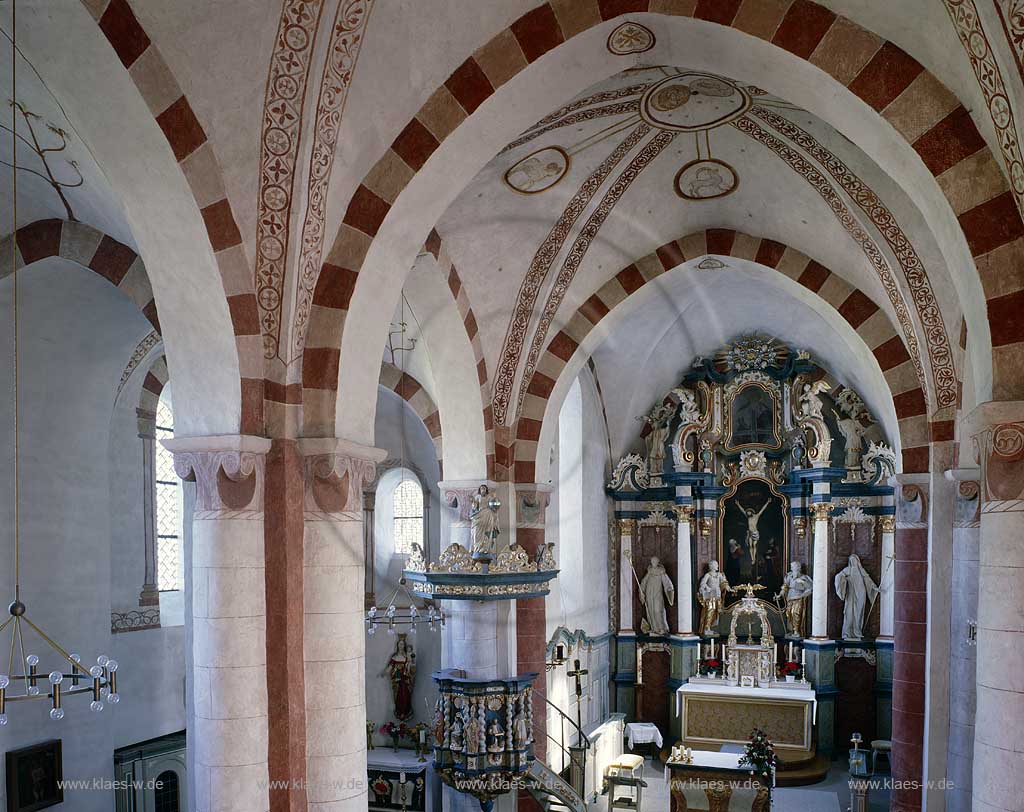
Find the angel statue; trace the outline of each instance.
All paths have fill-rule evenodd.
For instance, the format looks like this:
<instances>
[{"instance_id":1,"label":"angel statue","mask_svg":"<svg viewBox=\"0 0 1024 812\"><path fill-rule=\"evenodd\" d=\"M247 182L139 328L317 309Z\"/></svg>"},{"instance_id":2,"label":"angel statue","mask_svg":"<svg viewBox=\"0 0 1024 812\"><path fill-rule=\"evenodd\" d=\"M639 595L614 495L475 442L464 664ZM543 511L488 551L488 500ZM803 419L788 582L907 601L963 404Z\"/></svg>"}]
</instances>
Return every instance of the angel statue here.
<instances>
[{"instance_id":1,"label":"angel statue","mask_svg":"<svg viewBox=\"0 0 1024 812\"><path fill-rule=\"evenodd\" d=\"M670 607L674 604L675 592L673 585L658 557L652 557L647 571L640 584L641 598L647 617L643 622L642 629L645 633L658 636L667 635L670 631L667 618L666 602Z\"/></svg>"},{"instance_id":2,"label":"angel statue","mask_svg":"<svg viewBox=\"0 0 1024 812\"><path fill-rule=\"evenodd\" d=\"M823 406L820 393L829 389L828 383L823 378L816 381L804 383L798 398L798 418L810 418L814 417L822 419L822 410Z\"/></svg>"},{"instance_id":3,"label":"angel statue","mask_svg":"<svg viewBox=\"0 0 1024 812\"><path fill-rule=\"evenodd\" d=\"M491 494L486 484L481 484L472 498L471 508L469 516L471 524L473 556L490 556L494 554L496 540L500 534L499 517L500 501Z\"/></svg>"},{"instance_id":4,"label":"angel statue","mask_svg":"<svg viewBox=\"0 0 1024 812\"><path fill-rule=\"evenodd\" d=\"M711 560L709 564L709 570L702 578L698 588L698 599L702 607L699 630L702 635L708 637L716 636L716 631L726 592L735 592L734 588L729 584L727 578L719 569L719 564L717 560Z\"/></svg>"}]
</instances>

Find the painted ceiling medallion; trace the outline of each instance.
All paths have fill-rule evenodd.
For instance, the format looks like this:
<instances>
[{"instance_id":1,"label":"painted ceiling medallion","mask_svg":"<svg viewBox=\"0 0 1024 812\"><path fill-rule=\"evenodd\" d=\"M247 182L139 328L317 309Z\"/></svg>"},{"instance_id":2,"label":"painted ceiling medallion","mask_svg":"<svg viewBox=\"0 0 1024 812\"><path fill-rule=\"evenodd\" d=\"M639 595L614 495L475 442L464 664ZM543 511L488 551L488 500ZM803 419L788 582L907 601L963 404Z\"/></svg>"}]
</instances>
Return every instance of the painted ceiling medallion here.
<instances>
[{"instance_id":1,"label":"painted ceiling medallion","mask_svg":"<svg viewBox=\"0 0 1024 812\"><path fill-rule=\"evenodd\" d=\"M725 124L743 115L751 105L751 97L744 89L729 80L708 74L693 72L686 72L666 78L650 87L640 100L640 117L654 127L682 132L696 132L708 130Z\"/></svg>"},{"instance_id":2,"label":"painted ceiling medallion","mask_svg":"<svg viewBox=\"0 0 1024 812\"><path fill-rule=\"evenodd\" d=\"M728 267L726 264L713 257L705 257L697 266L698 269L703 270L719 270Z\"/></svg>"},{"instance_id":3,"label":"painted ceiling medallion","mask_svg":"<svg viewBox=\"0 0 1024 812\"><path fill-rule=\"evenodd\" d=\"M675 176L674 185L675 192L684 199L691 201L705 201L724 197L736 190L739 180L736 170L726 162L711 158L692 160L684 165Z\"/></svg>"},{"instance_id":4,"label":"painted ceiling medallion","mask_svg":"<svg viewBox=\"0 0 1024 812\"><path fill-rule=\"evenodd\" d=\"M571 161L568 153L559 146L550 146L535 151L518 161L505 172L504 181L513 190L523 194L535 194L546 191L556 185L568 171Z\"/></svg>"},{"instance_id":5,"label":"painted ceiling medallion","mask_svg":"<svg viewBox=\"0 0 1024 812\"><path fill-rule=\"evenodd\" d=\"M638 23L627 21L615 28L611 33L607 41L607 49L614 55L622 56L646 52L654 46L656 39L653 33L646 27Z\"/></svg>"}]
</instances>

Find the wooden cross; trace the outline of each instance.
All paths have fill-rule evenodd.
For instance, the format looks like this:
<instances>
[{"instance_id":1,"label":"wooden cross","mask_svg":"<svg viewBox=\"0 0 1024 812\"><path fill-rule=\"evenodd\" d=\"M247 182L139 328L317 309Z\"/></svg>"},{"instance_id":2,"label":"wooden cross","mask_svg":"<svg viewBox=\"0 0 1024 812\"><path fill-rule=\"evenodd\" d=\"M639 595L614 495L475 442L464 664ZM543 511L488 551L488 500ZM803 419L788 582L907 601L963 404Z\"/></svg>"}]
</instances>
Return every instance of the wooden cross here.
<instances>
[{"instance_id":1,"label":"wooden cross","mask_svg":"<svg viewBox=\"0 0 1024 812\"><path fill-rule=\"evenodd\" d=\"M574 670L567 672L567 676L575 678L575 691L577 698L577 727L582 735L581 716L581 706L582 688L581 677L589 673L588 669L582 669L580 663L579 659L574 659Z\"/></svg>"}]
</instances>

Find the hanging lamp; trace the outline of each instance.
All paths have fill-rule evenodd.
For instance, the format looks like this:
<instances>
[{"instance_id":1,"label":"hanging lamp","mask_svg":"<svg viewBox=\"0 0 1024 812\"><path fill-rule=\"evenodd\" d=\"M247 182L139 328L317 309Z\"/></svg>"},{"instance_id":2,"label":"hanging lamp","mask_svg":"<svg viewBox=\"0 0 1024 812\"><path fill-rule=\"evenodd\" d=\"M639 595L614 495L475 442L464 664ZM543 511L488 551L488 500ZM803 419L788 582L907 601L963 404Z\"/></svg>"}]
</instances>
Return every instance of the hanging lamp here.
<instances>
[{"instance_id":1,"label":"hanging lamp","mask_svg":"<svg viewBox=\"0 0 1024 812\"><path fill-rule=\"evenodd\" d=\"M90 707L95 712L102 712L105 703L115 705L120 701L117 686L118 662L105 656L97 657L96 665L86 668L77 654L70 653L58 644L28 616L26 603L22 599L20 564L19 395L19 350L17 235L17 89L16 0L12 0L12 30L11 37L12 59L12 122L11 127L12 145L13 209L11 241L14 403L14 558L15 596L9 607L10 616L0 627L0 658L4 651L4 633L11 635L5 671L0 671L0 727L8 724L7 703L24 701L47 701L51 702L50 719L58 721L64 718L63 700L72 697L91 697ZM58 667L48 673L40 669L41 658L26 647L26 632L33 633L42 643L44 653L56 656ZM0 669L5 666L1 658Z\"/></svg>"}]
</instances>

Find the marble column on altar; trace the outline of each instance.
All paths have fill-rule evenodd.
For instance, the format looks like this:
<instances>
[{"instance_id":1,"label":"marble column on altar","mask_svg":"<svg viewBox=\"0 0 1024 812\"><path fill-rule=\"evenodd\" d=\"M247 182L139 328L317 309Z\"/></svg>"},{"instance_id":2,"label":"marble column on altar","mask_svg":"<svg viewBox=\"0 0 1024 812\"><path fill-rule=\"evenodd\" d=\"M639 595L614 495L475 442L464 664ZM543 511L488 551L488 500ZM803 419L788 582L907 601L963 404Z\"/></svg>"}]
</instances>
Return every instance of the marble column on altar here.
<instances>
[{"instance_id":1,"label":"marble column on altar","mask_svg":"<svg viewBox=\"0 0 1024 812\"><path fill-rule=\"evenodd\" d=\"M974 736L973 808L984 810L1019 810L1024 793L1024 749L1019 745L1024 724L1024 614L1021 610L1024 593L1024 401L983 403L966 420L981 466L981 523L978 580L978 618L977 637L976 720Z\"/></svg>"},{"instance_id":2,"label":"marble column on altar","mask_svg":"<svg viewBox=\"0 0 1024 812\"><path fill-rule=\"evenodd\" d=\"M363 483L374 479L376 463L384 459L386 451L335 438L310 438L297 441L302 458L302 580L305 743L308 812L338 812L365 809L365 787L349 777L366 775L366 747L364 591Z\"/></svg>"},{"instance_id":3,"label":"marble column on altar","mask_svg":"<svg viewBox=\"0 0 1024 812\"><path fill-rule=\"evenodd\" d=\"M694 509L692 505L674 505L677 524L677 634L682 637L689 637L693 635L693 570L690 532Z\"/></svg>"},{"instance_id":4,"label":"marble column on altar","mask_svg":"<svg viewBox=\"0 0 1024 812\"><path fill-rule=\"evenodd\" d=\"M894 542L894 631L892 705L893 778L897 783L892 792L892 809L901 812L920 810L922 805L922 791L919 787L923 777L924 751L924 734L927 670L926 666L928 558L927 487L929 474L903 474L896 477L896 524Z\"/></svg>"},{"instance_id":5,"label":"marble column on altar","mask_svg":"<svg viewBox=\"0 0 1024 812\"><path fill-rule=\"evenodd\" d=\"M811 638L817 640L827 640L827 600L830 589L828 567L829 516L835 506L830 502L815 502L810 505L813 528L813 579L811 629Z\"/></svg>"},{"instance_id":6,"label":"marble column on altar","mask_svg":"<svg viewBox=\"0 0 1024 812\"><path fill-rule=\"evenodd\" d=\"M619 634L633 634L633 598L634 580L632 563L633 547L633 541L636 525L635 519L621 517L618 521L618 527L620 539L619 574Z\"/></svg>"},{"instance_id":7,"label":"marble column on altar","mask_svg":"<svg viewBox=\"0 0 1024 812\"><path fill-rule=\"evenodd\" d=\"M272 441L247 435L165 439L164 444L174 455L176 471L181 478L196 482L196 500L192 527L191 596L192 678L194 689L193 715L188 722L196 812L268 812L270 805L268 786L268 719L264 513L265 458Z\"/></svg>"},{"instance_id":8,"label":"marble column on altar","mask_svg":"<svg viewBox=\"0 0 1024 812\"><path fill-rule=\"evenodd\" d=\"M880 593L879 600L880 604L879 639L892 640L894 633L894 584L895 570L894 566L895 530L896 524L894 515L882 515L879 520L879 526L881 538L881 563L882 573L879 585Z\"/></svg>"}]
</instances>

